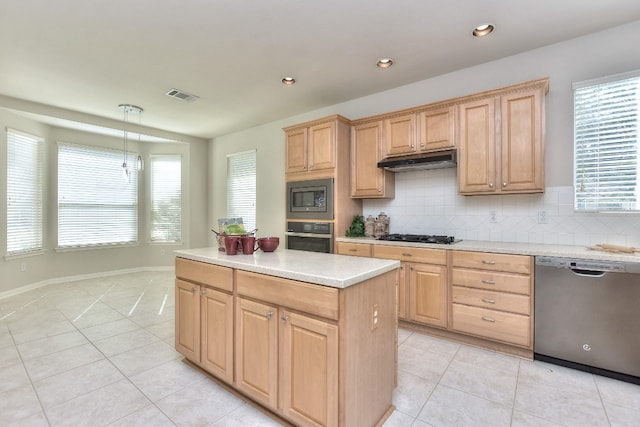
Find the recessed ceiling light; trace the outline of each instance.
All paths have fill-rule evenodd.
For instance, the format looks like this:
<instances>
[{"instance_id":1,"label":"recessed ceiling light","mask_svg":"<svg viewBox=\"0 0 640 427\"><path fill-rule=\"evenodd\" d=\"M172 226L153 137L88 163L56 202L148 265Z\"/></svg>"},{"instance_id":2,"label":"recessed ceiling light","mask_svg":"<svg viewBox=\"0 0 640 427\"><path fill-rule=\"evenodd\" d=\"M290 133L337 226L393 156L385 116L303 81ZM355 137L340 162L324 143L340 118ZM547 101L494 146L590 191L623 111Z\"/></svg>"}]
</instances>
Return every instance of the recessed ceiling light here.
<instances>
[{"instance_id":1,"label":"recessed ceiling light","mask_svg":"<svg viewBox=\"0 0 640 427\"><path fill-rule=\"evenodd\" d=\"M381 58L383 59L379 59L376 64L378 68L388 68L392 66L393 64L393 60L389 58Z\"/></svg>"},{"instance_id":2,"label":"recessed ceiling light","mask_svg":"<svg viewBox=\"0 0 640 427\"><path fill-rule=\"evenodd\" d=\"M286 85L291 85L295 84L296 81L295 78L291 77L285 77L283 78L282 78L281 82Z\"/></svg>"},{"instance_id":3,"label":"recessed ceiling light","mask_svg":"<svg viewBox=\"0 0 640 427\"><path fill-rule=\"evenodd\" d=\"M494 30L494 26L491 24L484 24L477 27L473 30L472 34L477 37L481 37L485 36L489 34Z\"/></svg>"}]
</instances>

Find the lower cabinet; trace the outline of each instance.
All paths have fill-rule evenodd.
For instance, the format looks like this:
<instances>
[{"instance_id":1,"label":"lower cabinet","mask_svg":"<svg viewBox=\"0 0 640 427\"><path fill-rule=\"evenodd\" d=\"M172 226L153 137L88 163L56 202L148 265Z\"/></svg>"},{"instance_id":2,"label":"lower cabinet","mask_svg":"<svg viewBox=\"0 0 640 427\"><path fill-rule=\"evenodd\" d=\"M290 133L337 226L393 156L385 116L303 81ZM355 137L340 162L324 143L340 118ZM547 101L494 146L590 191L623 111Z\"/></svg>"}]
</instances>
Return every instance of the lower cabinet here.
<instances>
[{"instance_id":1,"label":"lower cabinet","mask_svg":"<svg viewBox=\"0 0 640 427\"><path fill-rule=\"evenodd\" d=\"M180 279L176 279L175 284L175 344L176 350L182 354L188 359L196 363L200 363L200 325L201 321L200 312L200 294L201 286Z\"/></svg>"},{"instance_id":2,"label":"lower cabinet","mask_svg":"<svg viewBox=\"0 0 640 427\"><path fill-rule=\"evenodd\" d=\"M434 326L445 328L447 325L447 271L446 266L408 263L409 301L409 320Z\"/></svg>"}]
</instances>

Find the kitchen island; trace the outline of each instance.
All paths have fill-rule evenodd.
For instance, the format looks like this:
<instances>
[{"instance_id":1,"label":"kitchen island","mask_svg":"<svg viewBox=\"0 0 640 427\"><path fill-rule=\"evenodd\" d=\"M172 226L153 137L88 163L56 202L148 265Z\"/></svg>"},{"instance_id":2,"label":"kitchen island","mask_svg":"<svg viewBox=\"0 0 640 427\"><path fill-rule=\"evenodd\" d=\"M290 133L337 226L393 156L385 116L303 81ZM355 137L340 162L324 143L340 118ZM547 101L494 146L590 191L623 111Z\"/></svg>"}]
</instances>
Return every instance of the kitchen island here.
<instances>
[{"instance_id":1,"label":"kitchen island","mask_svg":"<svg viewBox=\"0 0 640 427\"><path fill-rule=\"evenodd\" d=\"M176 348L185 358L244 395L291 423L306 426L380 426L393 410L392 393L396 383L397 363L397 275L398 261L362 258L281 249L271 253L257 252L251 255L226 255L215 247L176 251Z\"/></svg>"}]
</instances>

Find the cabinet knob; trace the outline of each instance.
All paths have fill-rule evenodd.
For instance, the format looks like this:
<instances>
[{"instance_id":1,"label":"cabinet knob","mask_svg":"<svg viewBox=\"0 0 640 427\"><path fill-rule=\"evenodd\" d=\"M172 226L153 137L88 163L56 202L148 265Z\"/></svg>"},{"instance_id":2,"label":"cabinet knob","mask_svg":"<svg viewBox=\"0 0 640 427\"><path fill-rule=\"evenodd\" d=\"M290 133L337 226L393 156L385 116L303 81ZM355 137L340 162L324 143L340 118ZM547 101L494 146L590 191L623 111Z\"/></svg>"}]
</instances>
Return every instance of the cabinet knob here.
<instances>
[{"instance_id":1,"label":"cabinet knob","mask_svg":"<svg viewBox=\"0 0 640 427\"><path fill-rule=\"evenodd\" d=\"M281 319L283 323L285 323L289 320L289 316L285 316L287 315L283 316L282 315Z\"/></svg>"},{"instance_id":2,"label":"cabinet knob","mask_svg":"<svg viewBox=\"0 0 640 427\"><path fill-rule=\"evenodd\" d=\"M192 288L191 289L191 293L195 293L196 292L196 288L194 287Z\"/></svg>"},{"instance_id":3,"label":"cabinet knob","mask_svg":"<svg viewBox=\"0 0 640 427\"><path fill-rule=\"evenodd\" d=\"M271 319L273 315L273 313L274 312L270 311L266 313L266 317L269 319Z\"/></svg>"},{"instance_id":4,"label":"cabinet knob","mask_svg":"<svg viewBox=\"0 0 640 427\"><path fill-rule=\"evenodd\" d=\"M377 191L379 193L381 193L382 192L380 188L378 188Z\"/></svg>"},{"instance_id":5,"label":"cabinet knob","mask_svg":"<svg viewBox=\"0 0 640 427\"><path fill-rule=\"evenodd\" d=\"M415 148L415 144L411 144L411 148L414 149Z\"/></svg>"},{"instance_id":6,"label":"cabinet knob","mask_svg":"<svg viewBox=\"0 0 640 427\"><path fill-rule=\"evenodd\" d=\"M507 182L503 182L502 185L503 187L507 187Z\"/></svg>"},{"instance_id":7,"label":"cabinet knob","mask_svg":"<svg viewBox=\"0 0 640 427\"><path fill-rule=\"evenodd\" d=\"M488 187L489 185L489 188L493 188L494 186L494 184L493 183L489 183Z\"/></svg>"},{"instance_id":8,"label":"cabinet knob","mask_svg":"<svg viewBox=\"0 0 640 427\"><path fill-rule=\"evenodd\" d=\"M201 296L205 296L206 292L203 290L201 290L200 293Z\"/></svg>"},{"instance_id":9,"label":"cabinet knob","mask_svg":"<svg viewBox=\"0 0 640 427\"><path fill-rule=\"evenodd\" d=\"M425 147L425 143L421 143L421 148L424 148Z\"/></svg>"}]
</instances>

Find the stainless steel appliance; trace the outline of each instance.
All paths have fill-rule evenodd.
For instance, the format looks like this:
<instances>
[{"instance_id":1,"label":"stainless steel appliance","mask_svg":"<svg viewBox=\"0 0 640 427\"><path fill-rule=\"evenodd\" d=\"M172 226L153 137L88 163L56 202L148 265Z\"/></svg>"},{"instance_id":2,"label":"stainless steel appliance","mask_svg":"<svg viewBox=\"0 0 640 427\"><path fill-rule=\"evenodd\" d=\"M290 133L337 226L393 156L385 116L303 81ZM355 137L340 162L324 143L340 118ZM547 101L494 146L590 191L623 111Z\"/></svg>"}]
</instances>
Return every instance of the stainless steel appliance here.
<instances>
[{"instance_id":1,"label":"stainless steel appliance","mask_svg":"<svg viewBox=\"0 0 640 427\"><path fill-rule=\"evenodd\" d=\"M333 189L334 185L334 179L319 179L321 180L298 181L287 182L287 219L293 219L330 220L334 218L333 201L334 193Z\"/></svg>"},{"instance_id":2,"label":"stainless steel appliance","mask_svg":"<svg viewBox=\"0 0 640 427\"><path fill-rule=\"evenodd\" d=\"M456 240L453 236L431 235L400 234L388 234L380 237L376 240L394 241L409 242L423 243L442 244L451 244L459 242L461 240Z\"/></svg>"},{"instance_id":3,"label":"stainless steel appliance","mask_svg":"<svg viewBox=\"0 0 640 427\"><path fill-rule=\"evenodd\" d=\"M287 222L286 243L287 249L301 250L306 251L329 253L333 253L333 223L325 222Z\"/></svg>"},{"instance_id":4,"label":"stainless steel appliance","mask_svg":"<svg viewBox=\"0 0 640 427\"><path fill-rule=\"evenodd\" d=\"M446 168L452 168L457 166L457 155L456 150L443 150L439 151L427 152L403 156L395 156L384 159L377 163L377 167L396 172L400 172L418 170L422 170Z\"/></svg>"},{"instance_id":5,"label":"stainless steel appliance","mask_svg":"<svg viewBox=\"0 0 640 427\"><path fill-rule=\"evenodd\" d=\"M535 304L534 359L550 362L615 378L640 385L640 263L626 263L537 256L535 260Z\"/></svg>"}]
</instances>

